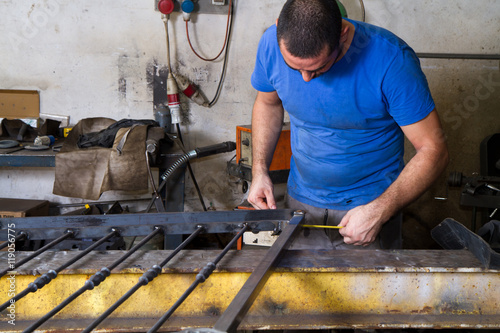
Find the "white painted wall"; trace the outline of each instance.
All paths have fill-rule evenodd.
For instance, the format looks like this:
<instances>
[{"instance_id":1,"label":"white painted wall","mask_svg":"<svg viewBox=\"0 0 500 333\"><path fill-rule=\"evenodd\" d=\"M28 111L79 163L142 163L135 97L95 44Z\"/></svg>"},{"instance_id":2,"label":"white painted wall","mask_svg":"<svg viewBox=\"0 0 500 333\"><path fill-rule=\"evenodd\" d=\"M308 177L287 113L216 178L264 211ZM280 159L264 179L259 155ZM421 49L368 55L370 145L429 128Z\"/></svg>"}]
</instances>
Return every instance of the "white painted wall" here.
<instances>
[{"instance_id":1,"label":"white painted wall","mask_svg":"<svg viewBox=\"0 0 500 333\"><path fill-rule=\"evenodd\" d=\"M153 118L152 91L147 72L153 62L165 67L167 63L164 26L159 13L154 10L154 0L128 1L0 0L0 89L35 89L41 91L41 113L68 115L73 125L82 118L104 116L118 120L124 118ZM365 0L366 21L388 28L403 38L418 52L481 53L500 53L500 0L425 0L411 1ZM226 81L218 104L209 109L184 101L185 122L182 127L187 146L192 148L235 139L235 126L250 123L252 106L256 93L249 84L258 40L265 29L275 22L284 0L237 0ZM498 61L476 62L471 66L469 62L423 60L422 64L429 78L440 112L451 111L453 103L473 94L479 75L496 75L493 80L498 80ZM222 64L221 60L209 63L200 60L190 51L186 39L184 23L178 14L172 14L170 22L172 65L175 71L191 79L210 100L214 96ZM212 202L216 209L230 209L244 198L235 180L226 175L225 164L234 154L193 161L193 167L207 204ZM81 201L51 195L55 171L48 169L28 169L2 168L0 172L0 197L11 197L45 199L62 203ZM197 14L190 25L191 39L199 53L212 58L223 44L226 16ZM201 210L189 177L186 181L186 210ZM360 3L356 0L343 0L351 18L361 19ZM500 89L495 85L491 98L483 102L483 106L497 104ZM457 68L466 72L461 91L457 91L459 84L454 78L460 74ZM102 199L123 198L122 194L106 193ZM500 130L493 120L485 132ZM467 134L462 126L455 135L458 139ZM119 82L126 80L126 92L119 91ZM480 108L491 114L498 111L489 106ZM443 184L435 190L444 192Z\"/></svg>"}]
</instances>

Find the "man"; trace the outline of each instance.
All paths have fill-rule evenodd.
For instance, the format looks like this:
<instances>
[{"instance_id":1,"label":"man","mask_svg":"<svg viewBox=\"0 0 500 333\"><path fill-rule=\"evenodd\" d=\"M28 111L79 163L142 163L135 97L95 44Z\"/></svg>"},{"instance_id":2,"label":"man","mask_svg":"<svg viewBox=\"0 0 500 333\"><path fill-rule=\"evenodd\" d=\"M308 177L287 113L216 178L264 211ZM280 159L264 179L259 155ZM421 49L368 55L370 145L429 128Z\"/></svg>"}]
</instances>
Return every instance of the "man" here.
<instances>
[{"instance_id":1,"label":"man","mask_svg":"<svg viewBox=\"0 0 500 333\"><path fill-rule=\"evenodd\" d=\"M448 154L437 112L424 75L414 51L403 41L388 31L371 25L342 18L335 0L287 0L276 23L265 32L259 44L254 72L251 81L254 88L258 91L252 114L252 140L253 152L252 181L248 200L256 209L276 209L276 204L268 169L282 126L285 109L290 116L292 153L291 168L287 186L287 202L291 209L305 209L307 224L340 225L342 229L306 229L296 241L296 248L401 248L401 210L426 191L447 166ZM413 144L417 152L405 167L403 160L404 136Z\"/></svg>"}]
</instances>

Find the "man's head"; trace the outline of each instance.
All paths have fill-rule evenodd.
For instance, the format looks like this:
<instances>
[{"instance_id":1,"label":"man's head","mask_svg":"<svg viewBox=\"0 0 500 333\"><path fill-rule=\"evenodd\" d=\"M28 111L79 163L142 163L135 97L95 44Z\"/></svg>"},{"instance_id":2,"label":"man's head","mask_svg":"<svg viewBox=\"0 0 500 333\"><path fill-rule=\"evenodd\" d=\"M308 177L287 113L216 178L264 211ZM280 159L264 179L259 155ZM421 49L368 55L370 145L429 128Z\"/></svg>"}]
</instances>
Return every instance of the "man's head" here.
<instances>
[{"instance_id":1,"label":"man's head","mask_svg":"<svg viewBox=\"0 0 500 333\"><path fill-rule=\"evenodd\" d=\"M338 6L335 0L288 0L283 7L277 23L277 37L281 48L285 47L289 54L295 57L302 58L310 58L317 57L326 51L329 54L333 53L339 45L342 23L342 17Z\"/></svg>"}]
</instances>

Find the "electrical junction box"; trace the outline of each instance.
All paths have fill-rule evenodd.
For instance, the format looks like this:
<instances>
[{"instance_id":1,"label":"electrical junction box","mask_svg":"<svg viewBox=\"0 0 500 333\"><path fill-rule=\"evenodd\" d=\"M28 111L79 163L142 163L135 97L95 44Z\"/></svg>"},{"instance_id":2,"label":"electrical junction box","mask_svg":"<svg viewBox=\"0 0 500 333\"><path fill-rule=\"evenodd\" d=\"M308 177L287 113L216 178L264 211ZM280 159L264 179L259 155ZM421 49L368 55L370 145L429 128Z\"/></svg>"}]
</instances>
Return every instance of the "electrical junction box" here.
<instances>
[{"instance_id":1,"label":"electrical junction box","mask_svg":"<svg viewBox=\"0 0 500 333\"><path fill-rule=\"evenodd\" d=\"M229 162L227 168L229 174L247 181L251 181L252 151L252 130L251 125L236 126L236 156L235 160ZM290 162L292 154L290 143L290 123L285 123L282 129L273 157L270 167L270 175L273 183L284 183L287 181L290 168Z\"/></svg>"}]
</instances>

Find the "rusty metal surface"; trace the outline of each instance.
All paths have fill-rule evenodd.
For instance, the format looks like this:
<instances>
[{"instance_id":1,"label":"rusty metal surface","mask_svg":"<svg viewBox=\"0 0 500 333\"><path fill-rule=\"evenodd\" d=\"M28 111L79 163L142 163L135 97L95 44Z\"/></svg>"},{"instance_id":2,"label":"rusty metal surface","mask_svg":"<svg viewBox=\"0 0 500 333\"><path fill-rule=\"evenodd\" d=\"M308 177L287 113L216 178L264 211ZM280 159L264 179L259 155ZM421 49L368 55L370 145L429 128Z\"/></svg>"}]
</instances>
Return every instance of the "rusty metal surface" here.
<instances>
[{"instance_id":1,"label":"rusty metal surface","mask_svg":"<svg viewBox=\"0 0 500 333\"><path fill-rule=\"evenodd\" d=\"M276 271L271 275L238 329L371 328L471 328L500 329L500 271L484 269L469 252L440 250L372 251L288 251ZM217 256L219 251L190 251L182 251L179 258L173 261L154 282L146 286L121 307L119 312L104 321L97 332L146 332L192 282L204 263ZM163 326L163 330L178 330L188 327L212 327L228 306L266 251L258 250L230 251L220 263L218 270L186 300L174 315ZM144 271L168 255L168 251L149 251L134 254L111 275L103 284L84 295L38 329L45 332L80 331L132 286ZM16 303L16 326L8 325L6 313L1 314L0 332L19 332L37 318L43 315L78 288L94 273L119 253L109 252L95 253L72 269L63 271L51 284ZM42 274L58 260L66 260L74 253L50 253L16 274L16 289L21 290L36 278L31 273ZM0 280L0 302L6 302L9 285L5 277ZM0 260L5 260L3 253Z\"/></svg>"},{"instance_id":2,"label":"rusty metal surface","mask_svg":"<svg viewBox=\"0 0 500 333\"><path fill-rule=\"evenodd\" d=\"M375 250L367 252L366 250L345 250L333 251L311 250L290 250L286 254L279 263L276 269L297 272L317 271L336 272L354 272L358 271L377 272L484 272L482 265L470 252L463 250L403 250L391 251ZM190 250L184 250L162 270L167 273L192 273L198 271L207 261L216 257L218 251ZM221 260L218 270L228 272L251 272L266 253L266 250L253 249L240 251L230 251L227 256ZM59 264L68 260L79 254L75 251L50 251L42 254L23 266L17 269L18 275L35 275L45 273ZM167 250L151 250L149 251L138 251L117 267L113 272L142 274L152 265L161 261L173 251ZM90 256L81 260L69 269L63 270L64 274L93 274L103 267L109 265L126 252L117 250L115 251L96 251ZM18 252L15 257L19 261L31 252ZM0 262L6 262L8 253L0 251Z\"/></svg>"}]
</instances>

